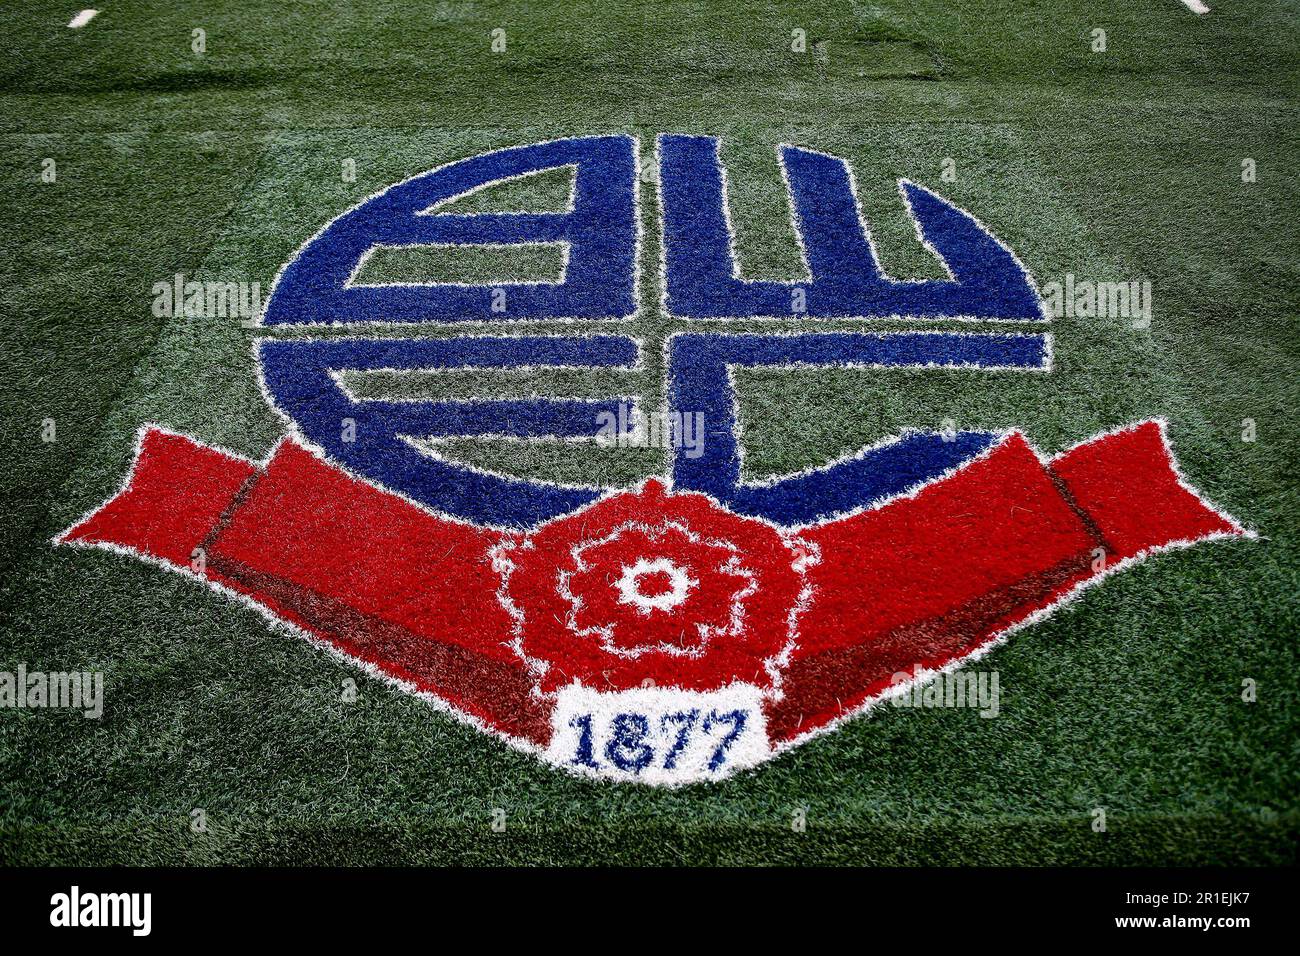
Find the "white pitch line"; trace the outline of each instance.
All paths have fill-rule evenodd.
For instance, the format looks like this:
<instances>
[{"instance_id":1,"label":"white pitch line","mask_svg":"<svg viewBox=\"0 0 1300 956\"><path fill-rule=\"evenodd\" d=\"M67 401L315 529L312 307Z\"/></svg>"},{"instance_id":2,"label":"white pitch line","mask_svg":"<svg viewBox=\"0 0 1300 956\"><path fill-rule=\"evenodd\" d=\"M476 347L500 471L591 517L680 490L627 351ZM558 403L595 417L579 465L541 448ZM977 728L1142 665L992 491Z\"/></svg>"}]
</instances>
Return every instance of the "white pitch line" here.
<instances>
[{"instance_id":1,"label":"white pitch line","mask_svg":"<svg viewBox=\"0 0 1300 956\"><path fill-rule=\"evenodd\" d=\"M72 29L77 29L84 26L97 15L99 11L94 9L86 9L77 13L67 26Z\"/></svg>"},{"instance_id":2,"label":"white pitch line","mask_svg":"<svg viewBox=\"0 0 1300 956\"><path fill-rule=\"evenodd\" d=\"M1180 0L1191 11L1199 15L1210 13L1210 8L1201 0Z\"/></svg>"}]
</instances>

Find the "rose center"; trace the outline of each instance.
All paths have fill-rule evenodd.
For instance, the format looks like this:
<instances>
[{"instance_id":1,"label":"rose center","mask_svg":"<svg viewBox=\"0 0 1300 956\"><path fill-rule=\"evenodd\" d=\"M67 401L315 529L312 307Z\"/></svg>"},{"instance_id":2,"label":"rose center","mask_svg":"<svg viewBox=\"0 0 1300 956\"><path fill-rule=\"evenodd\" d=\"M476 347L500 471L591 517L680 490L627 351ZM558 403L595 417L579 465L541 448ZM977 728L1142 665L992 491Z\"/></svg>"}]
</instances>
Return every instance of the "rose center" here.
<instances>
[{"instance_id":1,"label":"rose center","mask_svg":"<svg viewBox=\"0 0 1300 956\"><path fill-rule=\"evenodd\" d=\"M621 578L614 584L619 593L619 602L633 605L646 614L654 610L666 611L680 605L697 582L690 577L685 569L666 558L647 559L642 557L632 565L624 565Z\"/></svg>"},{"instance_id":2,"label":"rose center","mask_svg":"<svg viewBox=\"0 0 1300 956\"><path fill-rule=\"evenodd\" d=\"M672 577L665 571L654 571L642 575L636 582L637 591L643 596L647 598L657 597L671 591L673 586Z\"/></svg>"}]
</instances>

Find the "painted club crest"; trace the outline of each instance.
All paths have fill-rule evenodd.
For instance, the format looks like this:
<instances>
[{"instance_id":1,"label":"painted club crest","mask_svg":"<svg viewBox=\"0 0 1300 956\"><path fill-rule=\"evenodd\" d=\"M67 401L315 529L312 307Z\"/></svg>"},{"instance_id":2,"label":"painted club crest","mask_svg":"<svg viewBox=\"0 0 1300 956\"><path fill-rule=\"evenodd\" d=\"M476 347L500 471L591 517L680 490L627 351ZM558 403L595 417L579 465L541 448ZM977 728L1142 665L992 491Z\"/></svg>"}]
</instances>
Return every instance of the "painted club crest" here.
<instances>
[{"instance_id":1,"label":"painted club crest","mask_svg":"<svg viewBox=\"0 0 1300 956\"><path fill-rule=\"evenodd\" d=\"M501 150L450 163L374 194L312 236L277 275L254 352L265 396L286 422L286 437L259 463L154 425L140 429L135 463L121 490L55 540L120 550L203 579L399 686L553 764L584 775L659 784L714 780L759 763L980 654L1112 572L1161 549L1247 532L1182 481L1160 420L1142 421L1045 458L1018 431L912 430L819 467L759 481L744 478L736 368L986 369L1026 375L1051 372L1051 338L1035 282L1015 255L972 215L919 184L900 182L899 197L947 278L911 282L884 274L845 161L796 145L777 148L805 273L787 282L745 279L735 253L718 141L710 136L661 135L656 150L660 309L677 330L658 343L627 334L643 281L639 143L619 135L564 139ZM581 443L640 428L654 414L675 431L702 422L696 442L670 441L663 472L632 487L611 489L521 479L439 457L434 440L469 436ZM358 397L344 378L354 372L609 370L646 368L651 350L665 377L666 408L648 409L641 397L400 400ZM411 247L551 247L563 263L555 280L498 284L363 281L367 259L384 250ZM567 209L555 212L456 213L448 205L486 187L563 168L573 177ZM529 331L528 323L582 320L582 333ZM1007 323L1003 332L950 331L959 321ZM869 331L839 331L834 319L882 320Z\"/></svg>"}]
</instances>

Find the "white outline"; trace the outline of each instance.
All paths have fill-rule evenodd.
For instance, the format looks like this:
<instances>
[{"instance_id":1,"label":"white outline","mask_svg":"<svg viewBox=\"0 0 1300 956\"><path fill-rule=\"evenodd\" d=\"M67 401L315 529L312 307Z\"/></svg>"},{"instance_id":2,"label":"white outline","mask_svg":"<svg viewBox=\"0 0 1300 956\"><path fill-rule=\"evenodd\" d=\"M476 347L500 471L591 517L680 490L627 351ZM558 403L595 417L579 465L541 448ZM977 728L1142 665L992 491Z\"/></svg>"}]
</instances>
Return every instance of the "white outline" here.
<instances>
[{"instance_id":1,"label":"white outline","mask_svg":"<svg viewBox=\"0 0 1300 956\"><path fill-rule=\"evenodd\" d=\"M652 475L629 487L614 490L569 513L549 520L532 529L508 535L490 549L491 562L501 578L496 597L515 623L514 638L509 644L517 655L526 662L539 682L549 670L550 664L527 653L523 646L524 613L510 598L509 581L517 567L507 554L517 548L528 549L532 547L531 538L548 525L584 514L612 498L623 494L644 495L647 484L658 483L666 494L695 496L710 503L712 507L746 521L754 521L771 529L789 556L792 570L800 580L800 590L787 616L787 640L779 652L763 661L771 686L766 692L775 700L782 699L781 673L798 639L798 619L810 605L813 591L807 570L820 562L820 549L813 543L800 538L793 532L763 517L738 514L708 494L694 490L674 491L666 478ZM557 691L545 695L538 689L539 696L554 696Z\"/></svg>"},{"instance_id":2,"label":"white outline","mask_svg":"<svg viewBox=\"0 0 1300 956\"><path fill-rule=\"evenodd\" d=\"M771 701L783 698L782 675L799 640L798 619L810 606L814 588L806 569L822 560L814 543L800 537L803 531L883 507L902 498L914 498L929 488L992 454L1014 436L1019 435L1045 467L1079 447L1156 423L1159 432L1165 460L1180 488L1193 496L1200 504L1217 515L1233 530L1213 533L1194 539L1176 540L1141 551L1067 587L1060 585L1043 605L1028 610L1006 627L989 635L982 643L936 670L915 671L913 679L894 685L813 729L772 745L768 760L811 739L834 730L878 705L881 701L910 692L913 688L983 657L1020 629L1047 619L1058 609L1076 601L1087 589L1108 579L1111 575L1164 552L1182 549L1204 541L1242 537L1255 540L1259 535L1238 522L1189 484L1176 461L1168 434L1168 423L1162 418L1150 418L1110 431L1100 432L1049 458L1036 450L1018 429L1008 429L983 451L948 470L894 495L802 525L787 527L755 515L736 515L743 520L756 521L774 530L791 560L791 566L801 581L800 590L788 614L786 640L780 652L763 661L773 685L762 693ZM552 522L568 520L618 495L642 493L650 481L660 482L667 494L696 495L724 511L737 514L705 492L673 490L670 458L666 476L646 478L632 487L613 488L575 511L541 522L530 531L473 522L439 511L348 469L305 438L291 418L280 409L267 389L262 364L256 360L261 342L287 340L268 336L253 339L256 376L266 402L288 426L288 434L279 438L260 463L216 445L200 444L205 449L263 471L287 440L293 442L327 465L365 486L376 487L427 514L450 523L505 532L500 540L488 549L487 555L499 578L496 597L511 619L512 640L504 643L513 649L528 671L536 677L546 672L548 665L525 654L522 645L524 614L509 598L509 581L515 567L507 555L516 547L530 548L530 538ZM515 749L540 757L544 761L579 776L606 777L581 772L579 768L557 763L547 755L547 748L493 727L455 707L432 692L418 690L412 683L390 677L380 667L340 651L329 639L277 615L250 596L168 560L144 553L134 548L111 543L68 540L68 534L132 488L144 440L151 430L199 444L191 437L155 423L143 423L136 432L133 458L127 473L117 490L99 505L87 511L70 526L51 540L51 544L100 549L131 557L185 575L258 611L273 627L305 638L311 644L324 649L338 660L359 667L364 673L422 699L463 723L500 738ZM634 311L625 316L593 320L569 318L532 319L511 317L494 320L475 320L428 323L373 320L355 322L287 323L262 328L311 331L333 327L398 329L412 339L414 329L424 327L451 328L457 336L512 339L546 335L542 332L519 330L510 333L468 332L473 327L497 328L514 322L535 325L589 321L602 323L631 321L642 314L640 279L644 232L640 202L640 173L633 176L633 211L636 227L633 272ZM924 368L962 369L990 372L1051 372L1053 361L1051 333L1026 331L1015 333L984 333L1025 338L1044 338L1047 349L1045 365L1033 367L1009 366L981 366L968 363L928 363L902 366L871 363L839 363L827 366L802 362L747 366L761 369L788 370L828 367L832 368L897 370ZM735 364L727 364L727 375L732 391L736 446L742 474L739 487L761 487L833 467L922 429L904 429L901 434L828 462L788 474L751 481L744 480L743 429L734 374ZM685 320L690 322L765 321L856 321L875 322L893 320L936 322L955 320L985 323L1027 323L1031 319L996 319L957 316L817 317L802 314L790 316L743 316ZM520 366L511 368L468 366L434 369L369 369L353 371L405 373L428 372L484 373L517 372L535 368L614 372L644 371L644 340L631 336L619 336L632 339L637 347L635 366ZM366 197L322 227L295 252L276 274L267 297L268 304L284 271L333 223L370 200L409 181L462 161L522 147L512 146L453 161L407 178ZM655 142L660 253L660 304L664 318L685 319L667 311L666 252L663 230L662 174L659 144L665 134L659 134ZM901 284L941 281L928 279L908 280L889 279L875 247L870 228L863 217L853 170L846 160L820 153L844 165L865 238L876 256L882 277ZM751 336L826 334L801 331L727 333L721 330L687 329L668 334L663 340L664 370L668 371L667 359L672 341L681 334L708 334L728 336ZM785 163L784 149L804 149L781 143L777 148L779 163L786 186L788 209L805 268L808 264ZM721 161L721 137L714 137L718 147L715 154L722 178L724 216L728 230L734 269L739 274L741 266L730 217L726 168ZM1011 249L973 215L944 198L944 202L968 216L990 238L1007 251L1037 295L1037 285L1031 273ZM919 223L906 196L904 184L912 185L942 199L925 187L900 178L899 189L920 241L952 276L952 272L941 255L923 239ZM445 436L444 441L505 438L522 441L592 441L594 436L557 437L485 436ZM669 782L639 780L673 787L725 779L741 768L731 768L714 775L680 778ZM535 170L479 185L472 192L510 180L552 171L565 165L575 167L570 196L571 207L577 182L576 163ZM940 328L896 333L865 333L915 335L981 335L967 332L943 332ZM612 134L629 140L639 172L641 162L639 138L628 134ZM336 372L328 372L350 402L387 401L383 399L356 399L344 386ZM460 462L454 464L475 472L520 481L532 481L477 468ZM524 244L447 243L433 245L468 246L499 245L507 247ZM555 700L559 691L544 694L535 686L532 694L537 698ZM582 338L619 334L608 330L579 333ZM1043 298L1038 294L1039 310L1045 320L1050 321ZM522 146L539 145L589 137L566 137ZM492 284L432 283L428 285L466 285L492 289ZM664 413L668 411L670 388L664 388ZM587 486L572 486L549 482L550 486L601 490ZM415 215L431 214L440 202ZM728 687L753 686L735 680ZM350 340L376 341L364 336L352 336ZM495 399L470 398L459 401L491 401ZM395 283L380 285L427 285L421 283ZM543 285L552 283L516 283L512 285ZM504 215L500 213L476 213L467 215ZM752 282L773 280L745 280L736 275L739 281ZM446 201L464 198L465 192ZM615 396L635 402L632 396ZM372 250L363 255L358 269ZM794 288L801 283L782 283ZM577 399L587 401L608 401L601 399ZM555 337L576 337L563 333ZM292 341L323 340L303 338ZM410 399L422 403L429 399ZM349 341L341 338L325 341ZM545 399L556 396L532 396Z\"/></svg>"},{"instance_id":3,"label":"white outline","mask_svg":"<svg viewBox=\"0 0 1300 956\"><path fill-rule=\"evenodd\" d=\"M366 203L414 180L440 171L456 164L516 149L589 139L592 135L560 137L529 143L507 146L458 158L412 175L369 194L329 220L298 246L277 271L269 287L263 308L254 327L269 329L304 330L332 328L374 328L410 330L425 327L444 327L458 330L478 327L497 328L508 323L529 325L586 323L629 323L641 315L641 262L644 236L640 199L640 177L634 172L632 179L632 210L634 225L632 312L619 316L590 318L566 316L543 318L520 316L485 319L410 321L397 321L390 319L318 322L288 322L266 325L264 317L283 275L317 239L337 221L355 211ZM598 135L594 138L620 138L630 142L635 169L640 168L640 141L638 135L622 132ZM544 168L486 183L450 199L460 198L478 189L575 164L570 163ZM510 215L510 213L479 213L467 214L441 213L450 216L479 216ZM428 210L436 207L436 203L414 215L436 215ZM563 213L529 212L520 215L563 215ZM480 246L481 242L448 245ZM488 284L477 287L491 289L495 286ZM525 286L530 283L514 283Z\"/></svg>"},{"instance_id":4,"label":"white outline","mask_svg":"<svg viewBox=\"0 0 1300 956\"><path fill-rule=\"evenodd\" d=\"M1156 424L1167 464L1180 487L1233 528L1226 532L1214 532L1195 539L1181 539L1145 549L1073 584L1044 605L1026 610L1023 616L988 637L976 647L936 669L914 670L914 678L898 683L808 731L771 745L763 764L866 713L884 701L910 692L916 687L985 656L1023 628L1039 623L1111 576L1156 555L1213 540L1256 539L1260 536L1231 517L1188 483L1175 458L1165 418L1153 417L1114 430L1096 433L1049 458L1024 441L1045 468L1081 446ZM470 715L431 692L419 690L413 684L387 675L379 666L347 654L323 636L279 616L252 597L170 561L113 542L68 540L67 535L133 487L144 439L152 431L186 440L229 459L263 471L289 437L277 441L260 463L218 446L200 443L188 435L154 423L144 423L136 431L131 466L115 492L52 539L51 544L104 550L177 572L239 602L260 614L273 629L305 638L309 644L387 684L423 700L462 723L502 739L509 746L574 775L610 779L555 760L547 748L511 735ZM807 608L813 590L805 570L821 559L812 543L759 518L739 516L772 526L793 558L792 567L804 583L788 618L787 640L781 652L764 662L775 682L764 696L773 701L781 699L780 677L798 640L797 617ZM530 547L527 536L507 534L486 553L499 576L496 597L513 622L514 639L508 643L535 677L545 672L546 665L522 653L522 612L509 600L508 583L514 568L505 553L515 547ZM744 766L702 776L683 776L669 781L637 778L631 782L674 789L690 784L716 782L756 767ZM990 454L1002 441L976 457L904 495L873 504L871 511L901 497L915 497L922 490ZM567 520L611 496L605 496L572 513L551 520ZM534 686L534 697L556 699L559 692L544 695ZM648 481L663 481L651 477L636 487L638 494ZM734 681L728 688L753 686ZM713 501L708 495L678 491Z\"/></svg>"},{"instance_id":5,"label":"white outline","mask_svg":"<svg viewBox=\"0 0 1300 956\"><path fill-rule=\"evenodd\" d=\"M87 511L67 528L51 539L51 545L109 552L120 557L128 557L181 575L258 613L269 624L270 629L305 639L309 645L325 651L337 661L350 665L394 688L421 699L438 711L449 715L461 723L499 738L515 749L545 759L546 749L525 738L515 737L461 710L432 692L420 690L413 683L393 677L374 664L346 653L327 639L305 627L277 615L274 611L244 593L203 575L196 574L191 568L130 547L110 542L70 540L67 535L116 499L131 490L145 437L152 431L183 439L243 465L251 465L262 473L286 439L278 440L263 459L256 461L219 446L198 442L193 437L155 423L144 423L136 431L131 463L126 475L116 490L98 506Z\"/></svg>"},{"instance_id":6,"label":"white outline","mask_svg":"<svg viewBox=\"0 0 1300 956\"><path fill-rule=\"evenodd\" d=\"M576 209L576 198L578 163L565 163L554 166L539 168L481 184L461 193L440 200L425 208L414 212L415 216L460 216L466 218L507 215L563 215L571 213ZM497 186L537 176L547 175L561 169L569 169L568 195L565 208L561 210L523 210L519 209L493 210L467 213L442 211L444 207L454 204L466 198ZM576 139L581 137L569 137L565 139ZM499 149L491 152L503 151ZM561 140L545 141L556 142Z\"/></svg>"},{"instance_id":7,"label":"white outline","mask_svg":"<svg viewBox=\"0 0 1300 956\"><path fill-rule=\"evenodd\" d=\"M470 436L443 436L421 437L402 435L395 436L426 457L480 475L503 479L508 481L542 485L550 488L599 493L622 490L624 486L618 485L594 484L527 478L494 469L472 464L457 458L450 457L437 450L437 445L454 441L509 441L533 445L560 444L584 444L597 441L597 436L539 436L535 437L498 434L486 434ZM483 524L475 527L493 527L497 530L516 531L517 527L497 526ZM374 484L369 478L360 479Z\"/></svg>"},{"instance_id":8,"label":"white outline","mask_svg":"<svg viewBox=\"0 0 1300 956\"><path fill-rule=\"evenodd\" d=\"M565 624L572 633L580 637L600 637L602 650L616 657L635 659L650 653L662 653L670 656L696 659L704 657L714 636L739 637L747 633L744 617L743 601L755 592L758 585L755 573L740 563L742 556L735 544L725 539L706 538L691 530L680 521L666 520L654 525L636 521L625 522L600 539L586 539L575 544L569 551L575 563L575 570L562 569L557 576L557 591L570 605ZM732 593L728 627L720 631L716 625L696 624L700 639L699 645L687 648L660 643L654 646L644 646L633 649L621 648L612 643L614 629L612 625L578 628L577 616L586 602L572 592L569 585L574 574L592 570L584 563L583 552L618 539L629 531L635 531L654 541L672 531L680 533L692 544L697 544L732 552L726 562L714 570L719 573L749 580L747 584L739 587ZM700 582L684 577L692 587ZM648 609L638 606L639 610L648 614Z\"/></svg>"},{"instance_id":9,"label":"white outline","mask_svg":"<svg viewBox=\"0 0 1300 956\"><path fill-rule=\"evenodd\" d=\"M337 461L302 432L295 421L276 402L265 381L265 371L258 354L261 342L373 342L385 340L360 336L283 338L272 336L259 336L252 339L253 361L257 383L265 402L280 419L295 442L323 462L356 480L374 486L439 519L462 525L508 532L519 532L519 526L490 523L478 523L435 508L383 483L354 471L345 464ZM498 366L456 366L439 369L381 368L354 371L379 371L397 374L434 371L453 372L515 372L554 368L593 371L614 371L631 372L644 370L644 342L640 337L602 331L549 335L519 331L507 333L482 333L471 336L456 335L441 337L412 336L393 338L394 342L413 339L440 341L462 337L508 339L549 337L562 339L611 337L631 340L637 349L634 366L553 366L539 365L502 367ZM524 482L530 481L442 457L431 450L416 449L429 457L486 476ZM559 487L587 491L597 489L579 485L565 485L549 482ZM556 436L544 436L540 439L512 436L522 441L551 440ZM504 436L485 435L481 436L446 436L457 438L495 438ZM635 411L641 407L634 396L626 396ZM603 399L579 399L585 401L599 401ZM410 399L415 402L429 401L424 399ZM377 400L361 398L360 402ZM499 399L476 399L490 401Z\"/></svg>"},{"instance_id":10,"label":"white outline","mask_svg":"<svg viewBox=\"0 0 1300 956\"><path fill-rule=\"evenodd\" d=\"M969 218L986 236L1009 255L1034 293L1038 305L1039 319L985 317L957 315L930 316L899 314L868 316L853 314L813 316L805 312L774 315L686 316L670 310L668 304L664 208L660 144L665 136L697 137L702 134L682 133L659 133L656 137L655 159L657 168L657 217L660 251L659 269L661 310L665 316L678 321L709 323L746 321L763 322L956 322L1006 324L1049 323L1052 319L1039 292L1036 279L1015 251L974 214L923 185L904 177L898 178L896 186L919 242L948 274L948 279L900 279L892 277L885 268L860 202L856 179L849 161L821 151L788 143L779 143L776 148L778 163L786 188L787 210L806 276L795 280L746 279L740 274L742 268L730 211L728 172L721 158L723 136L710 136L715 142L714 158L722 183L722 211L728 234L728 246L731 253L733 279L748 285L763 283L787 286L791 291L814 282L790 184L783 150L792 149L832 159L844 165L861 228L883 280L902 286L912 286L930 282L957 282L956 277L947 261L937 249L925 239L905 188L911 186L924 192Z\"/></svg>"},{"instance_id":11,"label":"white outline","mask_svg":"<svg viewBox=\"0 0 1300 956\"><path fill-rule=\"evenodd\" d=\"M400 376L404 372L437 374L463 372L478 374L512 370L483 366L477 367L438 368L330 369L327 373L343 395L354 404L377 403L403 404L512 401L547 400L586 402L604 402L618 400L637 405L640 395L613 393L597 397L548 394L534 390L500 395L474 395L450 398L390 397L382 398L358 397L344 379L350 374L363 375L374 372ZM584 371L631 372L636 370L629 366L545 366L539 368ZM539 366L521 367L520 371L527 373L537 370ZM328 340L274 340L279 341L327 341ZM594 436L577 436L583 439L594 439ZM552 436L539 436L537 440L544 440ZM506 438L517 436L501 435Z\"/></svg>"},{"instance_id":12,"label":"white outline","mask_svg":"<svg viewBox=\"0 0 1300 956\"><path fill-rule=\"evenodd\" d=\"M1168 434L1170 423L1162 416L1151 416L1145 419L1081 440L1050 456L1045 456L1035 450L1041 462L1047 466L1074 451L1105 437L1136 431L1149 424L1156 424L1161 441L1166 464L1175 477L1178 486L1234 529L1234 533L1225 537L1240 537L1253 540L1259 537L1258 533L1246 527L1217 505L1188 481L1182 470L1174 453L1172 442ZM1194 544L1208 539L1201 538L1189 543ZM1026 438L1026 443L1035 448Z\"/></svg>"},{"instance_id":13,"label":"white outline","mask_svg":"<svg viewBox=\"0 0 1300 956\"><path fill-rule=\"evenodd\" d=\"M748 364L726 363L728 384L731 391L734 434L740 477L736 487L741 489L771 487L784 480L805 477L863 457L869 453L900 441L911 434L927 432L922 428L904 428L898 433L820 464L808 466L793 472L756 479L745 479L745 456L739 391L736 386L734 370L739 367L781 371L803 371L819 369L878 370L954 369L975 372L1048 374L1054 368L1054 340L1052 332L996 332L984 333L935 329L892 332L843 332L788 330L765 332L734 332L689 329L675 331L664 337L662 345L663 365L668 384L664 391L663 415L670 415L671 367L671 344L677 337L708 335L727 338L795 338L812 335L864 335L879 338L901 336L931 336L938 335L981 338L1009 338L1042 339L1045 347L1044 364L1037 366L992 366L967 363L916 363L904 365L876 363L849 363L824 364L800 362ZM811 526L872 509L901 495L897 494L844 512L838 512L816 522L787 526L770 523L777 529ZM675 449L670 446L665 450L666 484L674 489L672 474ZM901 494L906 495L955 472L961 465L935 478L926 479ZM725 510L732 509L710 496L710 500ZM1009 426L999 431L1005 436L1017 429ZM984 457L982 453L967 461Z\"/></svg>"},{"instance_id":14,"label":"white outline","mask_svg":"<svg viewBox=\"0 0 1300 956\"><path fill-rule=\"evenodd\" d=\"M623 565L621 576L614 585L619 594L619 603L630 604L646 617L657 611L668 611L684 602L692 588L698 586L699 582L689 576L688 572L669 559L662 557L652 560L641 557L632 565ZM647 596L641 589L639 583L642 577L663 574L669 578L668 590Z\"/></svg>"},{"instance_id":15,"label":"white outline","mask_svg":"<svg viewBox=\"0 0 1300 956\"><path fill-rule=\"evenodd\" d=\"M494 334L484 332L472 335L383 337L355 336L305 336L297 337L259 336L253 339L254 363L261 368L257 352L260 343L267 342L335 343L339 342L369 344L387 342L444 342L464 338L514 340L529 338L547 338L567 340L577 338L610 338L633 342L636 352L635 361L629 365L594 365L572 364L566 362L511 365L398 366L380 366L362 369L356 368L326 369L342 393L353 403L370 401L407 402L440 401L444 399L408 399L398 398L376 399L358 397L344 379L350 375L384 374L397 377L412 376L476 376L491 375L508 376L511 383L519 376L541 371L553 371L630 374L646 372L644 338L613 331L563 332L552 334L519 330ZM488 401L501 399L561 397L532 392L518 396L473 396L445 401ZM603 396L594 400L573 396L573 400L605 401L611 396ZM269 404L274 405L269 392L263 387L263 397ZM640 396L620 396L633 399Z\"/></svg>"},{"instance_id":16,"label":"white outline","mask_svg":"<svg viewBox=\"0 0 1300 956\"><path fill-rule=\"evenodd\" d=\"M972 650L937 669L918 669L913 679L899 682L823 724L773 745L772 757L777 756L820 736L833 732L847 722L861 716L888 699L910 693L917 687L979 659L1006 643L1016 632L1048 619L1059 609L1073 604L1089 589L1104 582L1114 575L1164 553L1188 549L1200 544L1220 540L1257 540L1260 536L1220 509L1209 499L1188 484L1178 464L1167 432L1169 423L1162 417L1152 417L1120 428L1095 434L1050 457L1042 455L1026 438L1026 443L1045 467L1078 448L1109 437L1124 434L1154 423L1158 427L1166 462L1180 487L1194 497L1198 502L1232 527L1230 532L1213 532L1194 539L1179 539L1148 548L1114 563L1061 591L1059 587L1052 593L1060 595L1044 605L1026 611L1022 617L992 634Z\"/></svg>"},{"instance_id":17,"label":"white outline","mask_svg":"<svg viewBox=\"0 0 1300 956\"><path fill-rule=\"evenodd\" d=\"M568 239L511 243L404 243L396 244L376 243L363 252L352 272L345 281L342 289L411 288L461 288L513 290L558 287L567 281L572 243ZM359 283L355 281L376 251L403 251L415 249L483 249L512 250L524 247L559 247L561 251L560 275L557 280L533 280L525 281L510 279L482 282L411 282L407 281ZM444 322L439 324L452 325L457 323ZM418 321L406 325L421 325Z\"/></svg>"}]
</instances>

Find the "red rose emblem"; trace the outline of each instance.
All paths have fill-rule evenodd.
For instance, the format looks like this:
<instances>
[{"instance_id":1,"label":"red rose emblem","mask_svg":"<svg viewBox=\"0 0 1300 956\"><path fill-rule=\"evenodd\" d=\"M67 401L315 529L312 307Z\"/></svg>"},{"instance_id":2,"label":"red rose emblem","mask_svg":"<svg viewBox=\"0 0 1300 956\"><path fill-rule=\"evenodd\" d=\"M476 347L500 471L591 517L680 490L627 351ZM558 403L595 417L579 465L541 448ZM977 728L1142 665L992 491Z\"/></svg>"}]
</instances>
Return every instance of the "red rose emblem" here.
<instances>
[{"instance_id":1,"label":"red rose emblem","mask_svg":"<svg viewBox=\"0 0 1300 956\"><path fill-rule=\"evenodd\" d=\"M763 522L727 512L702 494L669 492L654 479L637 490L615 495L503 545L495 556L504 577L503 599L517 619L518 651L541 671L541 688L547 692L575 682L602 691L624 690L656 683L707 692L738 682L770 687L778 658L792 638L792 614L800 604L807 547Z\"/></svg>"}]
</instances>

